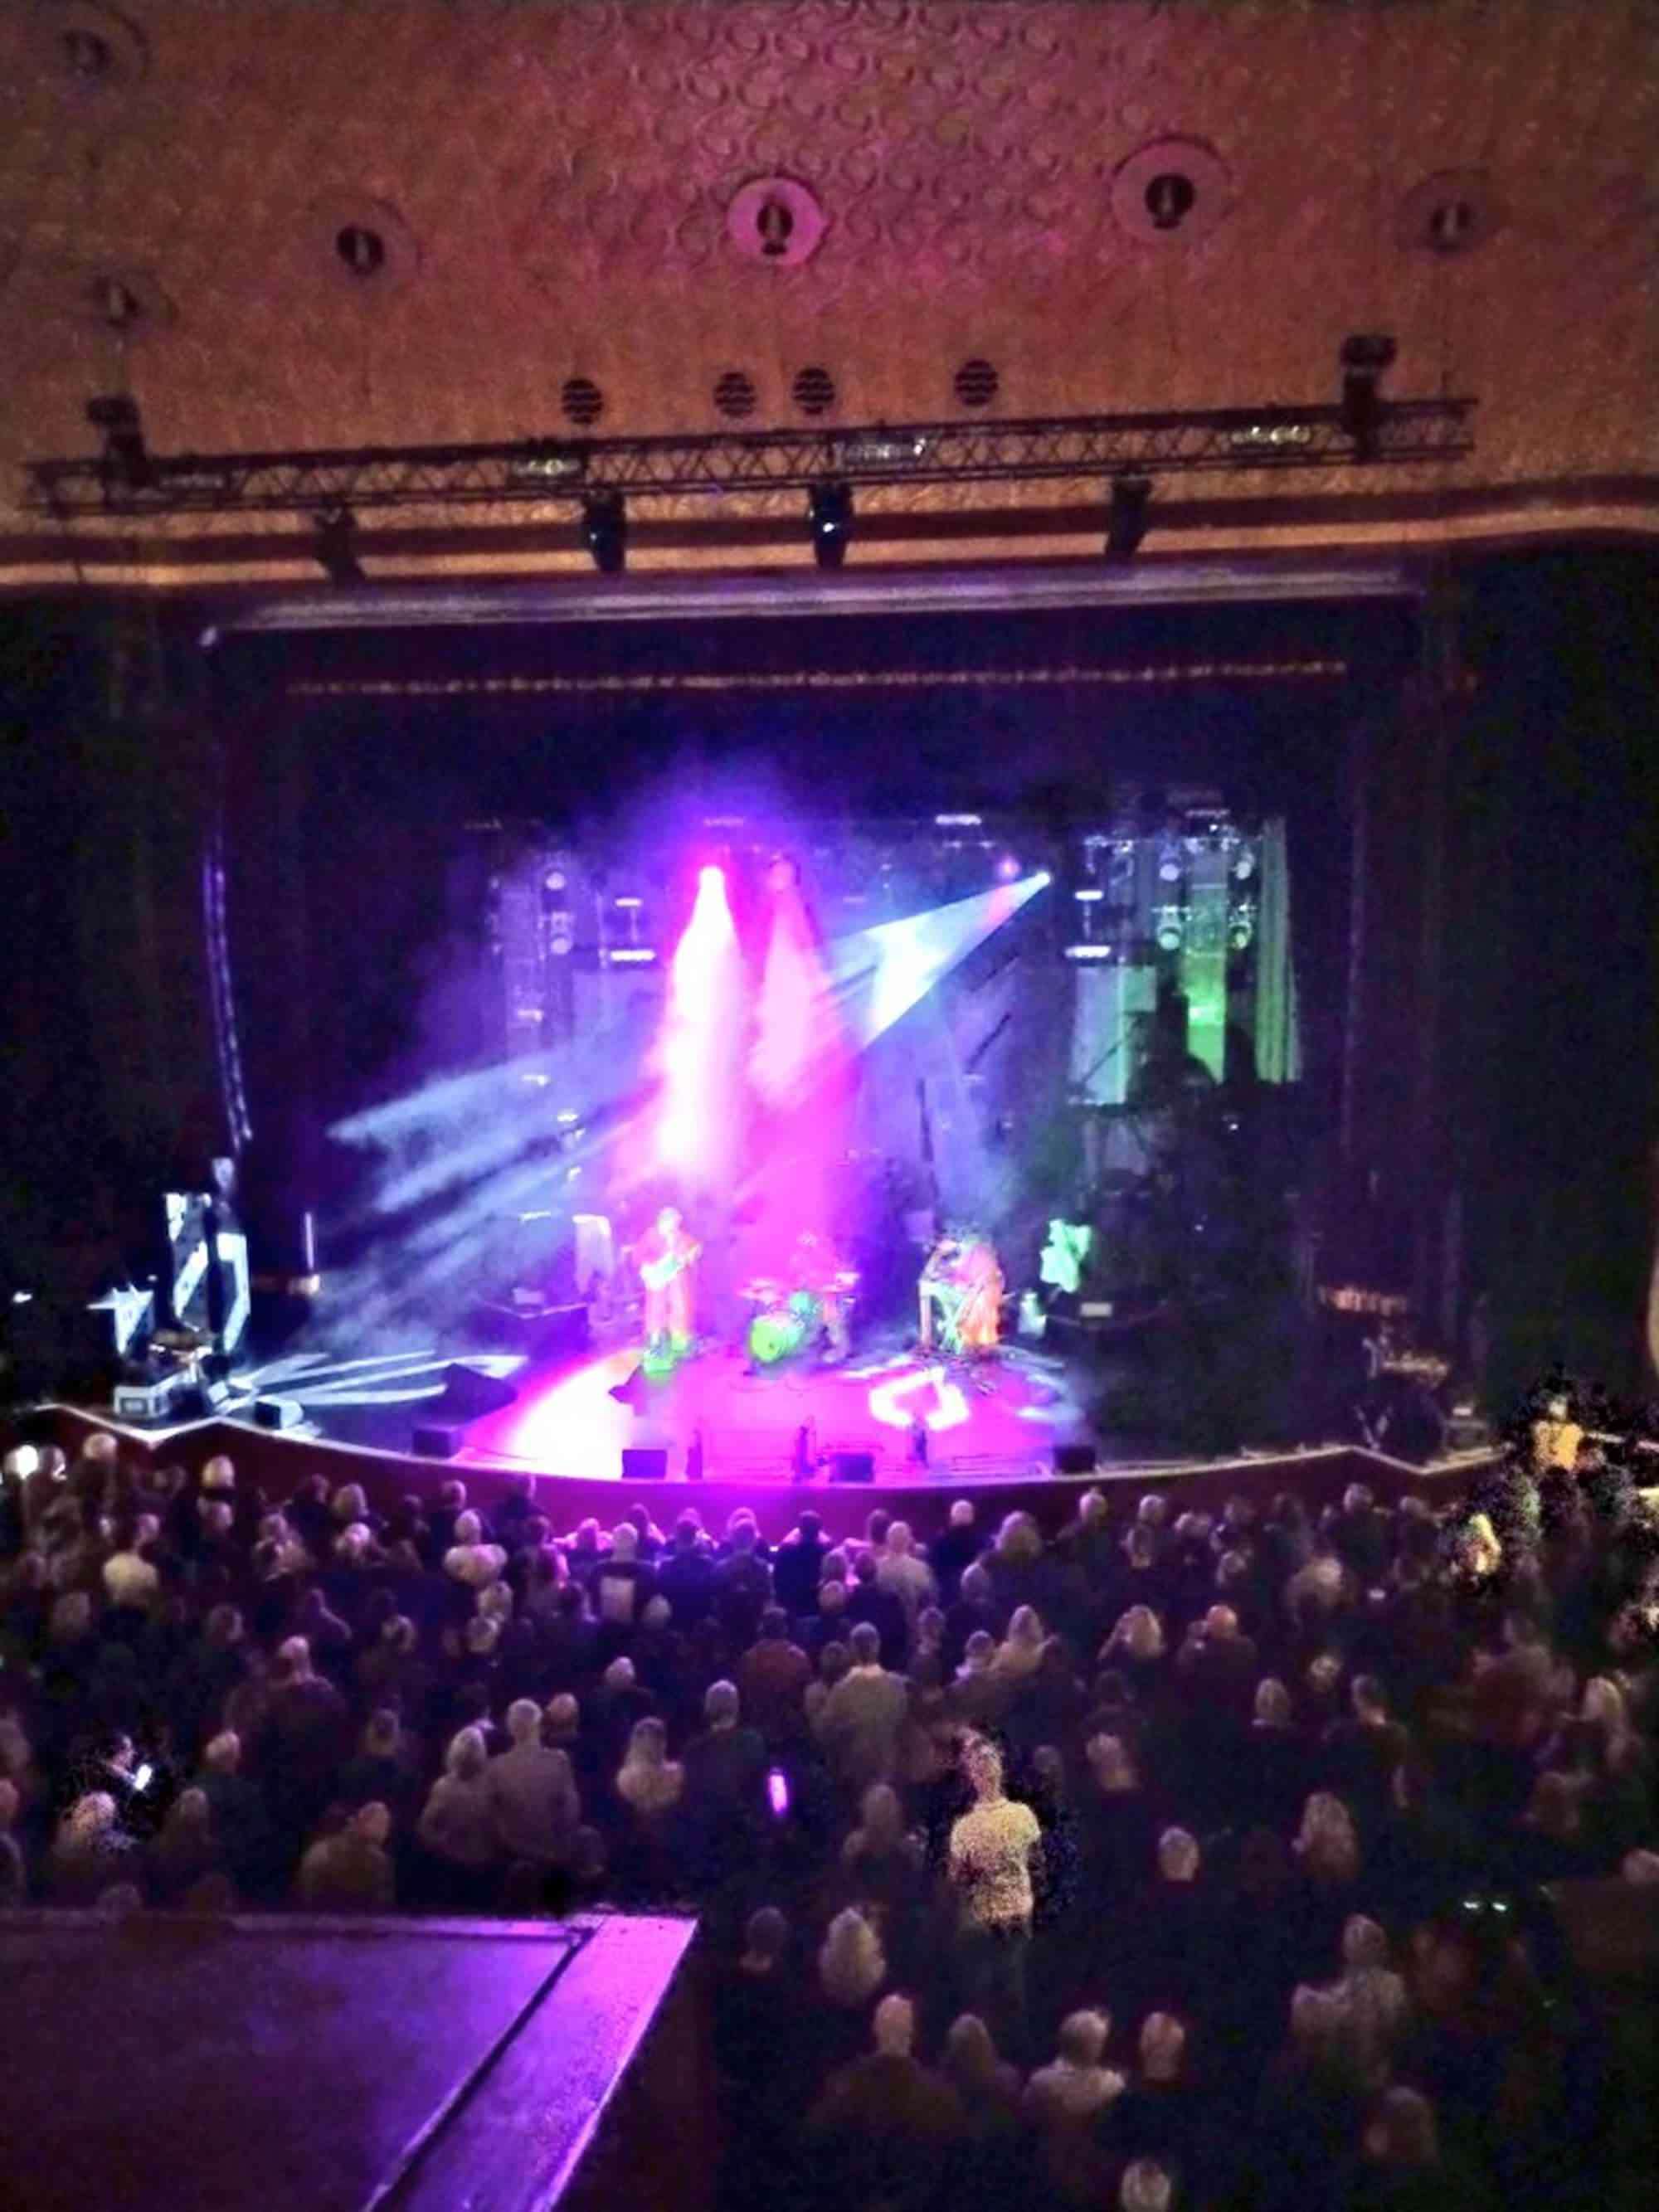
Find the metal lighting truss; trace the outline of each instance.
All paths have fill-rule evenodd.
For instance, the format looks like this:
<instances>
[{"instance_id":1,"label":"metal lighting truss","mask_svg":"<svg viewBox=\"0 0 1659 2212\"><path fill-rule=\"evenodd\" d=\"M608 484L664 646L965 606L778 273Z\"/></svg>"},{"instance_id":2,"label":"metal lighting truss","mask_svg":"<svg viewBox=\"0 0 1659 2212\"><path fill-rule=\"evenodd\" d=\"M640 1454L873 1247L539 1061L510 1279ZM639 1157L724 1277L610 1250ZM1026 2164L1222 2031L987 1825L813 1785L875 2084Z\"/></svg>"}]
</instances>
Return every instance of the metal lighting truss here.
<instances>
[{"instance_id":1,"label":"metal lighting truss","mask_svg":"<svg viewBox=\"0 0 1659 2212\"><path fill-rule=\"evenodd\" d=\"M1473 398L1379 401L1369 453L1362 456L1337 404L888 426L828 430L765 430L704 434L531 440L509 443L234 453L155 455L109 441L101 456L27 463L26 505L57 515L283 513L521 504L577 504L603 493L643 499L800 490L832 482L857 487L1315 469L1451 460L1473 450Z\"/></svg>"}]
</instances>

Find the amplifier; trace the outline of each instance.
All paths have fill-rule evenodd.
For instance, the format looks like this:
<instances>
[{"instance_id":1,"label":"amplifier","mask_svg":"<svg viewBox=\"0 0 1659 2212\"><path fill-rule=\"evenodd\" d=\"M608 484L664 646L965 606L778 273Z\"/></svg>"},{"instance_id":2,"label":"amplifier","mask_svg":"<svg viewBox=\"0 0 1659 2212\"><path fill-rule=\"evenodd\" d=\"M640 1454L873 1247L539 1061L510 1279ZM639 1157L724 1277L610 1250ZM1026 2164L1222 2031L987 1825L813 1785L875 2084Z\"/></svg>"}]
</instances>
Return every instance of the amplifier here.
<instances>
[{"instance_id":1,"label":"amplifier","mask_svg":"<svg viewBox=\"0 0 1659 2212\"><path fill-rule=\"evenodd\" d=\"M256 1425L267 1430L289 1431L301 1427L305 1422L305 1408L299 1401L278 1397L259 1397L253 1403L253 1418Z\"/></svg>"},{"instance_id":2,"label":"amplifier","mask_svg":"<svg viewBox=\"0 0 1659 2212\"><path fill-rule=\"evenodd\" d=\"M128 1420L161 1421L185 1411L185 1402L198 1389L188 1376L179 1372L145 1384L118 1384L113 1393L112 1411L117 1418Z\"/></svg>"}]
</instances>

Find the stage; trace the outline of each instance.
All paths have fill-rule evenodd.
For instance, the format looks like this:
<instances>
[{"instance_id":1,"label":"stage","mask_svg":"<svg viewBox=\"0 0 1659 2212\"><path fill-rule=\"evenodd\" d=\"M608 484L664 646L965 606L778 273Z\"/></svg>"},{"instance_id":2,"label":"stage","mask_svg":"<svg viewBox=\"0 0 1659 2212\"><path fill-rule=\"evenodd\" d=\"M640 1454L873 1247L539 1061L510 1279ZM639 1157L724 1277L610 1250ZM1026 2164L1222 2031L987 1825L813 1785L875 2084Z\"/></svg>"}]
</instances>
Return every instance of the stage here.
<instances>
[{"instance_id":1,"label":"stage","mask_svg":"<svg viewBox=\"0 0 1659 2212\"><path fill-rule=\"evenodd\" d=\"M684 1362L662 1379L649 1380L631 1346L554 1373L530 1370L515 1377L520 1394L514 1405L471 1424L461 1457L474 1463L509 1464L554 1474L621 1474L623 1450L665 1450L668 1476L684 1474L687 1450L700 1436L706 1478L783 1481L796 1471L802 1428L808 1465L833 1474L837 1462L867 1457L878 1482L988 1476L1008 1479L1050 1471L1055 1446L1086 1441L1086 1427L1061 1363L1015 1346L981 1363L946 1363L902 1348L864 1352L839 1366L785 1364L756 1372L738 1351L718 1347ZM912 1431L919 1418L927 1434L927 1467L917 1462ZM634 1379L626 1401L612 1395Z\"/></svg>"},{"instance_id":2,"label":"stage","mask_svg":"<svg viewBox=\"0 0 1659 2212\"><path fill-rule=\"evenodd\" d=\"M296 1350L239 1378L239 1403L223 1409L229 1419L248 1418L256 1397L292 1400L314 1433L341 1442L408 1451L421 1428L452 1428L457 1465L520 1469L547 1476L623 1479L623 1452L663 1452L662 1475L682 1478L694 1439L700 1438L705 1480L784 1484L799 1474L803 1453L815 1479L829 1478L866 1458L875 1483L1020 1479L1052 1473L1056 1447L1090 1445L1088 1425L1064 1360L1017 1343L981 1361L945 1361L894 1340L863 1345L841 1366L790 1361L757 1371L736 1348L711 1346L654 1379L642 1369L636 1341L555 1362L518 1362L509 1354L453 1355L513 1389L512 1403L468 1419L450 1361L430 1349L347 1361ZM926 1430L927 1463L916 1457L916 1423Z\"/></svg>"}]
</instances>

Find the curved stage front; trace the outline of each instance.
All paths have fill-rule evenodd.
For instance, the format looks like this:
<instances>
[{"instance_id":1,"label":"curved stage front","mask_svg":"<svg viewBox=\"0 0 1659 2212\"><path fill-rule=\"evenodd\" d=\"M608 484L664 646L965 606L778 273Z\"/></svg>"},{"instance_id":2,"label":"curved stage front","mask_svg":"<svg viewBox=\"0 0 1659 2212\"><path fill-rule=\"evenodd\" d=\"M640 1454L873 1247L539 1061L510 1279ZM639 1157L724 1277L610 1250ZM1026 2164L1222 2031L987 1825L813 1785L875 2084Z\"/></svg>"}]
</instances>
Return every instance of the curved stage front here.
<instances>
[{"instance_id":1,"label":"curved stage front","mask_svg":"<svg viewBox=\"0 0 1659 2212\"><path fill-rule=\"evenodd\" d=\"M859 1533L874 1501L926 1538L944 1527L952 1499L965 1493L975 1498L983 1525L1013 1510L1030 1510L1049 1534L1074 1515L1079 1492L1093 1486L1117 1492L1167 1490L1181 1508L1215 1511L1237 1493L1261 1504L1287 1488L1314 1509L1337 1499L1349 1482L1363 1480L1384 1503L1408 1492L1447 1503L1498 1457L1489 1451L1462 1455L1419 1468L1349 1444L1205 1461L1126 1461L1071 1476L1026 1468L895 1469L876 1487L846 1487L821 1477L805 1484L791 1482L784 1471L743 1479L711 1465L708 1480L555 1472L477 1453L441 1463L411 1452L301 1433L281 1433L223 1414L169 1431L123 1425L101 1408L51 1405L30 1416L29 1432L73 1450L88 1434L100 1430L116 1434L126 1451L155 1463L198 1468L215 1453L224 1453L273 1499L289 1494L307 1474L320 1471L333 1483L359 1481L377 1510L387 1510L410 1494L435 1496L441 1481L459 1472L473 1501L487 1507L530 1474L538 1506L562 1533L592 1515L608 1526L625 1506L641 1502L665 1527L687 1505L696 1505L708 1526L719 1529L738 1507L752 1508L766 1540L781 1540L809 1503L833 1539Z\"/></svg>"}]
</instances>

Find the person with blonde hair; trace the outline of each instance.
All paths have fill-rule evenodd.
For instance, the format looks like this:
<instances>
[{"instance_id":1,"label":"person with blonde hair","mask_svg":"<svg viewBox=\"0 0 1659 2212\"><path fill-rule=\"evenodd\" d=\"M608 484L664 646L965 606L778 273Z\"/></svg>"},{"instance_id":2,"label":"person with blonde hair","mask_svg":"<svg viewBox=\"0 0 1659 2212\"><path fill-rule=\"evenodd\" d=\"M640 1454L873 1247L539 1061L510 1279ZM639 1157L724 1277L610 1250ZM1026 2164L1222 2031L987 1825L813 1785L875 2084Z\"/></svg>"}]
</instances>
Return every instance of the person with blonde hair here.
<instances>
[{"instance_id":1,"label":"person with blonde hair","mask_svg":"<svg viewBox=\"0 0 1659 2212\"><path fill-rule=\"evenodd\" d=\"M873 1924L858 1907L847 1907L830 1921L817 1959L820 1988L830 2003L844 2010L862 2010L887 1977L887 1962L883 1947Z\"/></svg>"},{"instance_id":2,"label":"person with blonde hair","mask_svg":"<svg viewBox=\"0 0 1659 2212\"><path fill-rule=\"evenodd\" d=\"M48 1858L47 1878L52 1903L66 1905L85 1905L94 1904L111 1886L130 1879L137 1860L135 1841L120 1828L115 1797L107 1792L94 1791L79 1796L62 1817Z\"/></svg>"},{"instance_id":3,"label":"person with blonde hair","mask_svg":"<svg viewBox=\"0 0 1659 2212\"><path fill-rule=\"evenodd\" d=\"M477 1726L461 1728L449 1742L443 1772L433 1784L417 1825L418 1838L436 1865L441 1900L460 1910L493 1901L494 1877L501 1862L487 1775L489 1760L484 1735Z\"/></svg>"},{"instance_id":4,"label":"person with blonde hair","mask_svg":"<svg viewBox=\"0 0 1659 2212\"><path fill-rule=\"evenodd\" d=\"M1353 1913L1345 1923L1341 1942L1342 1972L1328 1990L1343 2006L1345 2036L1358 2077L1370 2087L1380 2087L1389 2078L1394 2051L1409 2019L1410 2002L1403 1978L1389 1967L1388 1940L1382 1927L1367 1916Z\"/></svg>"},{"instance_id":5,"label":"person with blonde hair","mask_svg":"<svg viewBox=\"0 0 1659 2212\"><path fill-rule=\"evenodd\" d=\"M1121 1668L1136 1691L1143 1692L1160 1676L1166 1648L1162 1625L1157 1613L1145 1602L1130 1606L1117 1620L1099 1654L1100 1666Z\"/></svg>"},{"instance_id":6,"label":"person with blonde hair","mask_svg":"<svg viewBox=\"0 0 1659 2212\"><path fill-rule=\"evenodd\" d=\"M1040 2128L1057 2123L1091 2120L1121 2094L1125 2086L1123 2075L1103 2063L1110 2030L1110 2016L1097 2008L1073 2012L1061 2023L1057 2034L1055 2059L1032 2073L1025 2091L1025 2110Z\"/></svg>"},{"instance_id":7,"label":"person with blonde hair","mask_svg":"<svg viewBox=\"0 0 1659 2212\"><path fill-rule=\"evenodd\" d=\"M1133 2160L1126 2166L1121 2178L1119 2197L1121 2212L1170 2212L1174 2188L1170 2173L1154 2160L1144 2157Z\"/></svg>"},{"instance_id":8,"label":"person with blonde hair","mask_svg":"<svg viewBox=\"0 0 1659 2212\"><path fill-rule=\"evenodd\" d=\"M667 1729L659 1717L648 1715L635 1722L629 1734L624 1758L615 1780L618 1796L644 1820L660 1818L678 1805L684 1789L684 1770L682 1763L667 1759Z\"/></svg>"},{"instance_id":9,"label":"person with blonde hair","mask_svg":"<svg viewBox=\"0 0 1659 2212\"><path fill-rule=\"evenodd\" d=\"M369 1524L370 1515L366 1496L362 1486L355 1482L347 1482L335 1491L330 1506L331 1516L337 1525L343 1528L356 1524Z\"/></svg>"},{"instance_id":10,"label":"person with blonde hair","mask_svg":"<svg viewBox=\"0 0 1659 2212\"><path fill-rule=\"evenodd\" d=\"M998 1647L991 1663L991 1673L1013 1686L1030 1680L1042 1663L1046 1635L1043 1625L1035 1608L1029 1605L1018 1606L1010 1620L1006 1637Z\"/></svg>"},{"instance_id":11,"label":"person with blonde hair","mask_svg":"<svg viewBox=\"0 0 1659 2212\"><path fill-rule=\"evenodd\" d=\"M1328 1791L1316 1791L1308 1796L1292 1847L1306 1875L1319 1884L1348 1884L1357 1877L1360 1865L1359 1839L1351 1814L1341 1800Z\"/></svg>"},{"instance_id":12,"label":"person with blonde hair","mask_svg":"<svg viewBox=\"0 0 1659 2212\"><path fill-rule=\"evenodd\" d=\"M499 1578L505 1570L507 1557L504 1547L484 1540L483 1524L477 1513L469 1509L458 1513L454 1523L454 1541L442 1556L443 1572L474 1590Z\"/></svg>"}]
</instances>

